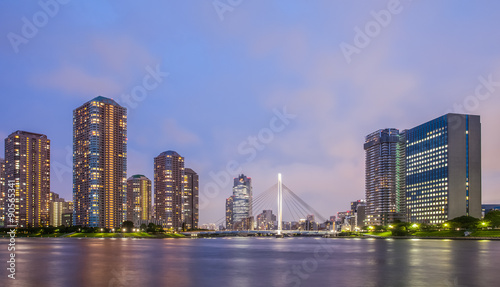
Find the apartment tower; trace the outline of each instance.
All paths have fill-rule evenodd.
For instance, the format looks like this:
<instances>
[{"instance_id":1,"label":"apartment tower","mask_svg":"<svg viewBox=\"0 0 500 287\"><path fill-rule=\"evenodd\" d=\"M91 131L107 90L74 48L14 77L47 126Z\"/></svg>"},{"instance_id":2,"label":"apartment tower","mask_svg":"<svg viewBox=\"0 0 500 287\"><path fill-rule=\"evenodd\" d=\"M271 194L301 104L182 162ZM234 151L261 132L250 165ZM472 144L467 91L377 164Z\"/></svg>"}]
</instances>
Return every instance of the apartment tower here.
<instances>
[{"instance_id":1,"label":"apartment tower","mask_svg":"<svg viewBox=\"0 0 500 287\"><path fill-rule=\"evenodd\" d=\"M22 131L16 131L8 136L5 140L5 181L8 183L15 183L16 207L16 218L20 227L44 227L49 225L49 208L50 186L50 141L46 135Z\"/></svg>"},{"instance_id":2,"label":"apartment tower","mask_svg":"<svg viewBox=\"0 0 500 287\"><path fill-rule=\"evenodd\" d=\"M177 231L181 230L183 225L183 200L184 178L185 174L184 167L184 158L174 151L169 150L161 153L156 157L154 159L154 194L155 206L155 218L163 222L163 227L168 229L172 228Z\"/></svg>"},{"instance_id":3,"label":"apartment tower","mask_svg":"<svg viewBox=\"0 0 500 287\"><path fill-rule=\"evenodd\" d=\"M150 220L152 215L151 187L151 180L143 175L134 175L127 179L127 220L133 222L136 226L138 222Z\"/></svg>"},{"instance_id":4,"label":"apartment tower","mask_svg":"<svg viewBox=\"0 0 500 287\"><path fill-rule=\"evenodd\" d=\"M127 112L125 108L117 104L114 100L100 96L87 102L73 111L73 198L74 206L73 221L75 225L94 227L113 228L119 227L126 218L127 150Z\"/></svg>"}]
</instances>

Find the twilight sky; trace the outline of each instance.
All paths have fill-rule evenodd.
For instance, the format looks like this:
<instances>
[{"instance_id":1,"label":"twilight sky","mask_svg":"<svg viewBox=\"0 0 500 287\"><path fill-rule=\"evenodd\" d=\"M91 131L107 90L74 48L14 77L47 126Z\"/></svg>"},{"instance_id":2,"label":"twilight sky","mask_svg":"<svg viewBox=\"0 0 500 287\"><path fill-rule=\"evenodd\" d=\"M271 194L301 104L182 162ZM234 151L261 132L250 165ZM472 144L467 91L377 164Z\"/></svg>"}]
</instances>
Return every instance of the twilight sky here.
<instances>
[{"instance_id":1,"label":"twilight sky","mask_svg":"<svg viewBox=\"0 0 500 287\"><path fill-rule=\"evenodd\" d=\"M239 170L253 178L254 197L275 183L280 171L286 185L326 217L349 208L350 201L364 198L364 136L380 128L410 128L449 112L480 114L482 123L483 181L483 203L500 203L499 127L500 123L500 53L499 20L500 2L496 1L344 1L262 1L251 0L155 1L100 1L40 0L49 5L43 7L35 1L0 1L0 84L1 90L0 139L17 130L45 133L51 140L52 153L51 189L67 199L72 199L71 155L72 151L72 110L98 95L112 98L128 108L128 176L139 173L153 179L153 158L165 150L175 150L186 158L186 167L191 167L200 174L200 223L214 222L224 216L224 200L231 194L232 178Z\"/></svg>"}]
</instances>

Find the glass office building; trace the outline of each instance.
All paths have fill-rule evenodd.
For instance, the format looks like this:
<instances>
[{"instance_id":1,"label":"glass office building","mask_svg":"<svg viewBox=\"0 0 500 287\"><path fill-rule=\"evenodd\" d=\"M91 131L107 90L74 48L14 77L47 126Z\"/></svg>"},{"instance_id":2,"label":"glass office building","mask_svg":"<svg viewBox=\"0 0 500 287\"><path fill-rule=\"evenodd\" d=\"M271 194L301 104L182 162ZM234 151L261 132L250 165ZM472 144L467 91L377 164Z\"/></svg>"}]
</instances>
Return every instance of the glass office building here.
<instances>
[{"instance_id":1,"label":"glass office building","mask_svg":"<svg viewBox=\"0 0 500 287\"><path fill-rule=\"evenodd\" d=\"M234 178L233 195L232 213L233 219L233 224L240 222L247 219L253 215L252 206L252 191L251 178L247 177L242 174L238 178Z\"/></svg>"},{"instance_id":2,"label":"glass office building","mask_svg":"<svg viewBox=\"0 0 500 287\"><path fill-rule=\"evenodd\" d=\"M456 114L447 114L411 129L405 131L406 149L406 198L407 220L413 222L436 224L464 215L480 218L481 214L481 125L479 116Z\"/></svg>"}]
</instances>

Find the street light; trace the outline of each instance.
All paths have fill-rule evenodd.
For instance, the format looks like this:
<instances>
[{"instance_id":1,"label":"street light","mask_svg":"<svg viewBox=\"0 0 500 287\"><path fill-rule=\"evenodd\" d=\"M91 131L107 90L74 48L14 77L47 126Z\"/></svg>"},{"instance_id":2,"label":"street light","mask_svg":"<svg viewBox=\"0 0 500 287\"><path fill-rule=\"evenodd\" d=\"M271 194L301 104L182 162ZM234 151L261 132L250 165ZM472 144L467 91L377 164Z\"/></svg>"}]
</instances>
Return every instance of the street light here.
<instances>
[{"instance_id":1,"label":"street light","mask_svg":"<svg viewBox=\"0 0 500 287\"><path fill-rule=\"evenodd\" d=\"M412 225L413 228L417 228L418 226L416 223Z\"/></svg>"}]
</instances>

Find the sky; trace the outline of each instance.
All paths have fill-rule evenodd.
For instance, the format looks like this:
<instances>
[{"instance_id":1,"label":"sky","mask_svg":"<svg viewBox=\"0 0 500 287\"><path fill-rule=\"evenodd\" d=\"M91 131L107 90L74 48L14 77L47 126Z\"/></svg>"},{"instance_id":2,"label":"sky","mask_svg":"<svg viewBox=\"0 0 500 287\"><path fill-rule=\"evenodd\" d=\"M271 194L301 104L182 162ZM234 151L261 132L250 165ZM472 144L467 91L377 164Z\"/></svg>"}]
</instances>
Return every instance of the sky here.
<instances>
[{"instance_id":1,"label":"sky","mask_svg":"<svg viewBox=\"0 0 500 287\"><path fill-rule=\"evenodd\" d=\"M481 115L482 126L482 203L500 203L499 131L500 118L500 40L498 36L500 1L440 1L268 1L260 0L146 1L99 1L43 0L38 1L0 1L0 84L1 90L0 139L19 129L46 134L51 141L51 190L67 200L72 199L72 110L97 96L112 98L128 109L128 176L141 173L153 180L153 158L165 150L175 150L185 158L185 166L194 169L200 175L200 223L216 222L224 216L225 199L232 194L232 178L242 173L252 178L254 197L277 183L277 174L282 173L286 185L325 217L350 209L350 201L364 199L364 137L375 130L386 128L408 129L450 112Z\"/></svg>"}]
</instances>

